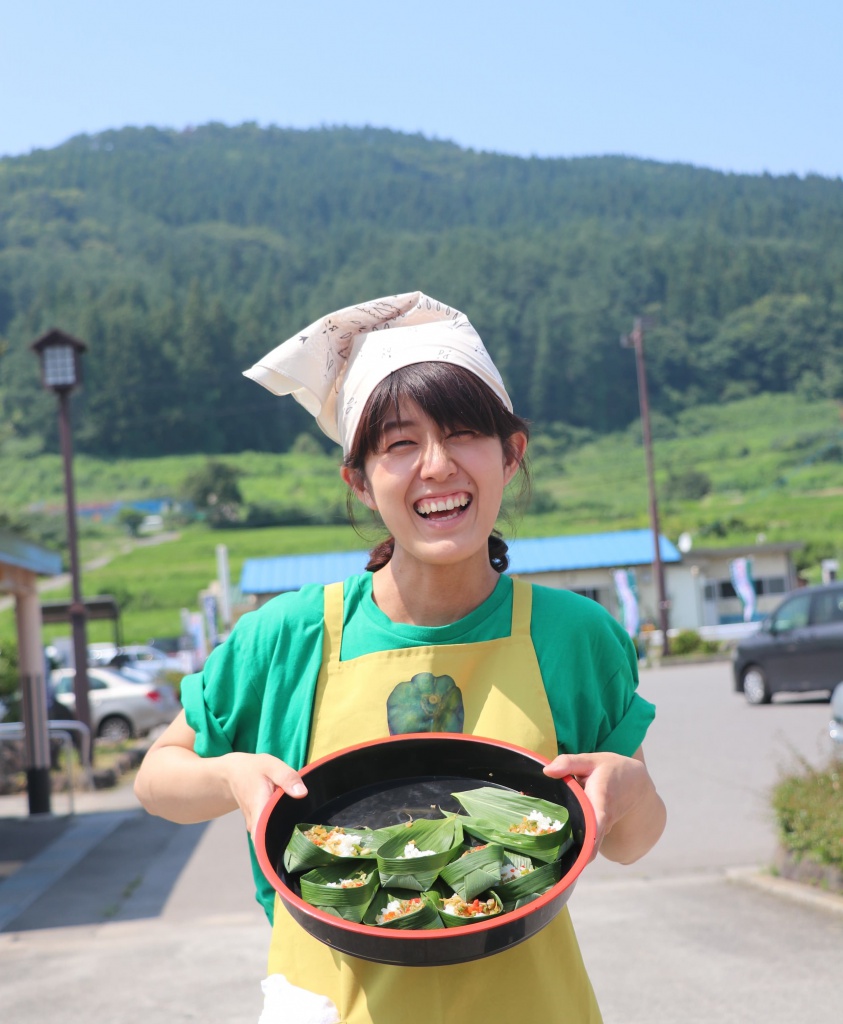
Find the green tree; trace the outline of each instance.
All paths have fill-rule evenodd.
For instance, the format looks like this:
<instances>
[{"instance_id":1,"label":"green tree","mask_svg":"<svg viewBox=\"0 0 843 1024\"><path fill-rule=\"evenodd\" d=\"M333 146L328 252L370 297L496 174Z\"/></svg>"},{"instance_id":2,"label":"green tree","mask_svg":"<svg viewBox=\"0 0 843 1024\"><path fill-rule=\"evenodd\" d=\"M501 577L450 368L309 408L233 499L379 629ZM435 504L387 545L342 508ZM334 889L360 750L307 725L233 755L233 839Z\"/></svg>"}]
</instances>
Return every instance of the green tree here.
<instances>
[{"instance_id":1,"label":"green tree","mask_svg":"<svg viewBox=\"0 0 843 1024\"><path fill-rule=\"evenodd\" d=\"M238 468L220 460L210 459L200 469L186 477L182 486L182 492L185 499L189 501L201 512L205 514L212 525L236 521L239 515L243 500L237 480L244 474Z\"/></svg>"}]
</instances>

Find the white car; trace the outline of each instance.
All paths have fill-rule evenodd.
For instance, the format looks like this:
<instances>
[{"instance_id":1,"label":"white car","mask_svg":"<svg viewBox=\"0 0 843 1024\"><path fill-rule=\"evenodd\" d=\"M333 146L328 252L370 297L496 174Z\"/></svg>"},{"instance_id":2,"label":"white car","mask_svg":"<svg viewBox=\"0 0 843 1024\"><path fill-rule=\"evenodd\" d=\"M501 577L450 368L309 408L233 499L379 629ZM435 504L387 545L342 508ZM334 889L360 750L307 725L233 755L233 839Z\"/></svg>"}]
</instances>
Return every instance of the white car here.
<instances>
[{"instance_id":1,"label":"white car","mask_svg":"<svg viewBox=\"0 0 843 1024\"><path fill-rule=\"evenodd\" d=\"M829 733L832 740L839 744L843 744L843 682L840 682L835 688L832 694L831 703L831 707L832 717L829 724Z\"/></svg>"},{"instance_id":2,"label":"white car","mask_svg":"<svg viewBox=\"0 0 843 1024\"><path fill-rule=\"evenodd\" d=\"M121 671L128 668L140 673L151 680L165 682L166 673L177 669L167 655L151 646L143 645L130 645L118 647L108 643L95 643L88 646L89 664L98 667L108 667Z\"/></svg>"},{"instance_id":3,"label":"white car","mask_svg":"<svg viewBox=\"0 0 843 1024\"><path fill-rule=\"evenodd\" d=\"M130 670L131 676L110 668L89 667L87 671L89 683L89 701L92 735L117 742L146 734L156 727L169 724L179 713L181 706L172 687L166 684L154 683ZM74 691L75 671L71 669L58 669L50 676L53 700L72 716L75 712L75 696Z\"/></svg>"}]
</instances>

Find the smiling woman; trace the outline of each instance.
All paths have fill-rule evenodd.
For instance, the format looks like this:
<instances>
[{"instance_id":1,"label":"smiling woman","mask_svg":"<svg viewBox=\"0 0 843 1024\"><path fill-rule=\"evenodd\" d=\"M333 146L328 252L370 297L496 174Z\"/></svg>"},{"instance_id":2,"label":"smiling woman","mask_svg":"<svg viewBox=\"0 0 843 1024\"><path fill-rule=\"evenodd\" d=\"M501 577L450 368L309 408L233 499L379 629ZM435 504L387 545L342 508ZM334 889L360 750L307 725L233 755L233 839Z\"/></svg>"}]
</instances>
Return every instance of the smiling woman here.
<instances>
[{"instance_id":1,"label":"smiling woman","mask_svg":"<svg viewBox=\"0 0 843 1024\"><path fill-rule=\"evenodd\" d=\"M597 842L606 856L625 863L637 859L657 841L664 824L664 808L642 759L641 746L655 710L637 695L637 655L626 632L597 603L567 592L529 585L506 577L507 545L494 531L505 487L523 470L529 434L480 338L463 313L417 292L368 302L330 314L274 349L247 374L278 394L292 394L344 450L342 473L352 496L380 515L391 537L373 552L366 572L339 583L283 595L242 619L201 671L181 684L185 712L148 751L135 786L146 809L181 822L203 820L239 808L251 832L277 788L296 798L308 793L299 769L343 748L409 733L468 733L539 753L553 779L576 775L595 809ZM482 1011L487 1024L503 1024L523 1015L523 992L528 990L546 1022L598 1023L600 1016L566 909L531 939L482 959L448 967L448 975L363 960L329 947L295 921L253 859L258 894L273 925L263 1024L362 1024L393 1019L400 1004L403 1024L455 1024L476 1015L476 992L495 992L495 1000ZM342 822L323 821L298 826L332 828ZM285 999L276 1010L271 994L281 988Z\"/></svg>"},{"instance_id":2,"label":"smiling woman","mask_svg":"<svg viewBox=\"0 0 843 1024\"><path fill-rule=\"evenodd\" d=\"M529 430L527 423L505 407L480 379L462 366L439 362L421 362L394 371L376 387L368 401L352 445L343 462L343 476L356 497L379 514L392 535L372 552L367 569L373 573L394 559L393 568L408 571L407 559L421 542L427 544L422 564L454 564L478 555L498 573L507 569L506 546L493 529L500 510L503 488L521 471L525 489L529 484L524 460Z\"/></svg>"}]
</instances>

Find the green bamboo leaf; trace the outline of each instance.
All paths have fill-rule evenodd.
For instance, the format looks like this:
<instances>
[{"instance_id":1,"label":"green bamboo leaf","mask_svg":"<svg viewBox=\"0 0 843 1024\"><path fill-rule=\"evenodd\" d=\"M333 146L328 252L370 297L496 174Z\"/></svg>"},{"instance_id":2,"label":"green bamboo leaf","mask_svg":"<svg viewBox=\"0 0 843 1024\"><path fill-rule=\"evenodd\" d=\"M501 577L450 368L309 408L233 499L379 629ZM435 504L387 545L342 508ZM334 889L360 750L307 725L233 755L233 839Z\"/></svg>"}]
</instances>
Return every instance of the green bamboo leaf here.
<instances>
[{"instance_id":1,"label":"green bamboo leaf","mask_svg":"<svg viewBox=\"0 0 843 1024\"><path fill-rule=\"evenodd\" d=\"M300 871L350 860L374 860L376 851L364 846L361 833L328 825L317 825L306 823L296 824L284 853L284 866L288 872ZM305 833L313 829L323 829L326 833L345 834L346 836L359 839L359 843L354 843L357 852L349 856L337 856L324 847L312 841Z\"/></svg>"},{"instance_id":2,"label":"green bamboo leaf","mask_svg":"<svg viewBox=\"0 0 843 1024\"><path fill-rule=\"evenodd\" d=\"M440 819L418 819L400 833L389 838L377 851L377 862L382 886L394 886L423 892L432 885L442 868L459 855L463 838L462 821L456 814ZM412 843L418 851L434 851L422 856L405 856L405 850Z\"/></svg>"},{"instance_id":3,"label":"green bamboo leaf","mask_svg":"<svg viewBox=\"0 0 843 1024\"><path fill-rule=\"evenodd\" d=\"M503 845L506 849L528 855L546 862L556 860L572 843L571 825L567 808L548 801L493 787L482 787L475 790L452 794L466 810L469 817L462 820L465 830L475 837ZM537 812L560 824L560 829L543 834L533 835L511 830L523 823L525 819Z\"/></svg>"},{"instance_id":4,"label":"green bamboo leaf","mask_svg":"<svg viewBox=\"0 0 843 1024\"><path fill-rule=\"evenodd\" d=\"M421 929L435 929L443 927L438 912L428 895L415 890L408 890L395 887L379 888L364 915L363 923L381 928L406 930ZM411 911L387 921L378 921L378 917L383 915L389 908L389 904L394 902L405 906L411 901L418 901L418 905Z\"/></svg>"},{"instance_id":5,"label":"green bamboo leaf","mask_svg":"<svg viewBox=\"0 0 843 1024\"><path fill-rule=\"evenodd\" d=\"M471 901L482 892L498 885L501 877L501 865L503 858L503 847L497 844L488 844L484 846L467 847L459 856L440 871L440 877L453 891L466 900Z\"/></svg>"},{"instance_id":6,"label":"green bamboo leaf","mask_svg":"<svg viewBox=\"0 0 843 1024\"><path fill-rule=\"evenodd\" d=\"M311 870L300 878L301 895L305 901L324 910L334 912L345 919L360 922L378 888L379 880L375 864L369 861L361 865L346 861L342 863ZM363 881L358 885L343 887L340 883L349 879Z\"/></svg>"},{"instance_id":7,"label":"green bamboo leaf","mask_svg":"<svg viewBox=\"0 0 843 1024\"><path fill-rule=\"evenodd\" d=\"M493 891L488 891L482 901L490 900L494 902L494 910L472 917L465 917L449 912L445 909L448 898L444 898L437 892L432 892L428 894L431 902L436 908L440 919L446 928L468 926L488 920L503 913L503 905L499 896ZM472 901L461 901L464 904Z\"/></svg>"},{"instance_id":8,"label":"green bamboo leaf","mask_svg":"<svg viewBox=\"0 0 843 1024\"><path fill-rule=\"evenodd\" d=\"M503 902L505 911L509 911L521 905L523 900L536 898L546 892L560 880L562 867L558 860L551 863L545 863L534 867L526 873L509 881L503 881L495 887ZM530 863L528 858L518 857L514 854L507 854L503 867L507 866L507 860L519 867L523 866L520 862L526 861Z\"/></svg>"}]
</instances>

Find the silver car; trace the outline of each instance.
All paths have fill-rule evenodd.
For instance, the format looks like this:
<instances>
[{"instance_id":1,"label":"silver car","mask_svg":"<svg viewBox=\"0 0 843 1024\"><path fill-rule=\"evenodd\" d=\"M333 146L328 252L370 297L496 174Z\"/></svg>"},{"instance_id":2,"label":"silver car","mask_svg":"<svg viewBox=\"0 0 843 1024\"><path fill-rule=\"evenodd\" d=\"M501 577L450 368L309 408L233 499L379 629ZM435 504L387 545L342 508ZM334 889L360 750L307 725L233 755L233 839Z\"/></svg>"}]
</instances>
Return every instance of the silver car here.
<instances>
[{"instance_id":1,"label":"silver car","mask_svg":"<svg viewBox=\"0 0 843 1024\"><path fill-rule=\"evenodd\" d=\"M172 687L166 684L151 682L143 676L121 672L110 668L88 667L89 701L92 735L117 742L146 734L156 727L169 724L182 709ZM75 714L75 696L74 691L75 671L71 669L59 669L51 675L51 688L54 701L71 715Z\"/></svg>"}]
</instances>

